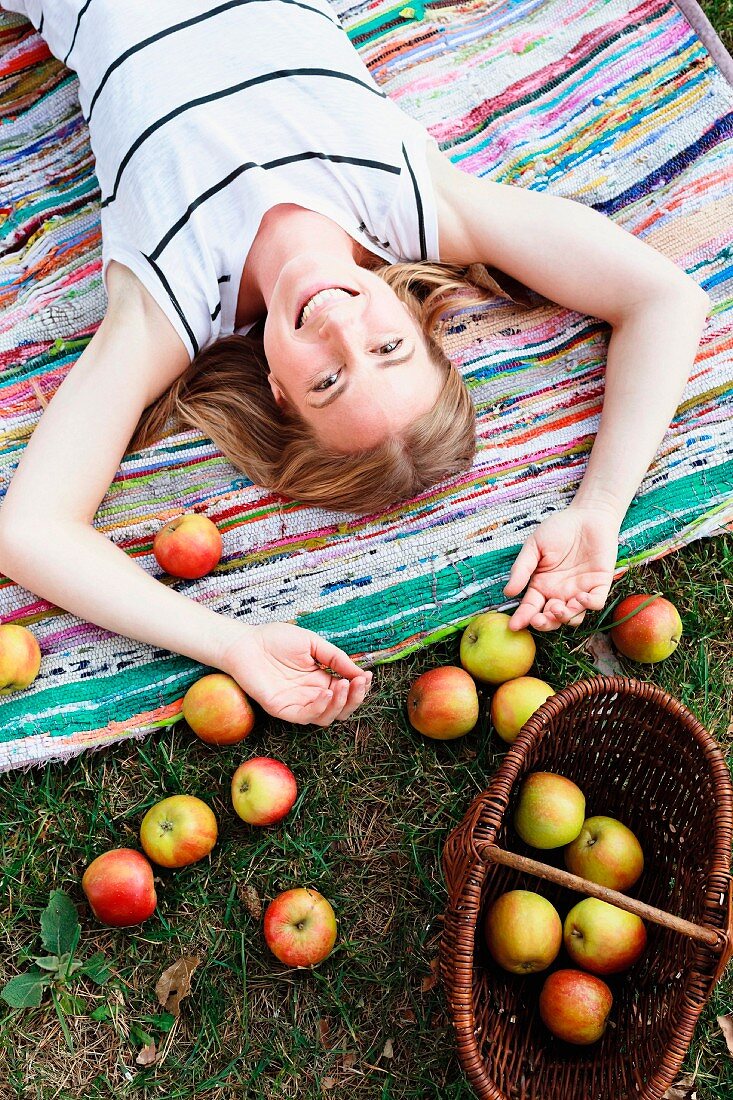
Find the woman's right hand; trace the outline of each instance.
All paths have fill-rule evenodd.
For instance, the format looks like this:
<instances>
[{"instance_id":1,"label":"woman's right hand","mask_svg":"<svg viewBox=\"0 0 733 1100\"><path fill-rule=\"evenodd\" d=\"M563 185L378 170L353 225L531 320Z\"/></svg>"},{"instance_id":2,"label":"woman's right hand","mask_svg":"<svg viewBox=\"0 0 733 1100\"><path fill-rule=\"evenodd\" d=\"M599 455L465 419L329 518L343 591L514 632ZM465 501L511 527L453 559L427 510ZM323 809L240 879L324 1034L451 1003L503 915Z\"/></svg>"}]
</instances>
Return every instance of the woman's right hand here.
<instances>
[{"instance_id":1,"label":"woman's right hand","mask_svg":"<svg viewBox=\"0 0 733 1100\"><path fill-rule=\"evenodd\" d=\"M248 695L259 703L271 715L293 723L329 726L333 721L347 719L363 700L371 684L372 672L362 669L344 652L314 632L291 624L277 622L247 628L229 644L219 664L220 668L234 678Z\"/></svg>"}]
</instances>

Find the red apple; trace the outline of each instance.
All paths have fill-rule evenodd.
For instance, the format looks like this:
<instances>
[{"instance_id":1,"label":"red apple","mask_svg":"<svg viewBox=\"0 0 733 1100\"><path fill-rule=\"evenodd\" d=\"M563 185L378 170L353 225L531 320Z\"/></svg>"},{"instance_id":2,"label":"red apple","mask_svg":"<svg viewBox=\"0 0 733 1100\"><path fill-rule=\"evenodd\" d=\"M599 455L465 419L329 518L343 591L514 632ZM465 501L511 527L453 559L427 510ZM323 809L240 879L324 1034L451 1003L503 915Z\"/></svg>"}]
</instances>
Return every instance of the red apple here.
<instances>
[{"instance_id":1,"label":"red apple","mask_svg":"<svg viewBox=\"0 0 733 1100\"><path fill-rule=\"evenodd\" d=\"M634 885L642 874L644 863L643 853L637 838L629 828L614 818L598 815L585 820L578 836L565 850L565 865L570 872L600 885L622 892Z\"/></svg>"},{"instance_id":2,"label":"red apple","mask_svg":"<svg viewBox=\"0 0 733 1100\"><path fill-rule=\"evenodd\" d=\"M0 624L0 696L27 688L37 677L41 662L41 653L38 641L32 632L19 624Z\"/></svg>"},{"instance_id":3,"label":"red apple","mask_svg":"<svg viewBox=\"0 0 733 1100\"><path fill-rule=\"evenodd\" d=\"M462 736L474 728L478 719L479 703L475 682L466 670L456 666L443 666L429 670L418 677L410 687L407 699L407 713L411 725L423 735L440 740L450 740Z\"/></svg>"},{"instance_id":4,"label":"red apple","mask_svg":"<svg viewBox=\"0 0 733 1100\"><path fill-rule=\"evenodd\" d=\"M476 679L484 683L497 684L527 674L534 660L536 651L535 641L528 630L511 631L508 626L511 616L500 612L487 612L472 619L464 631L460 644L460 664Z\"/></svg>"},{"instance_id":5,"label":"red apple","mask_svg":"<svg viewBox=\"0 0 733 1100\"><path fill-rule=\"evenodd\" d=\"M499 965L512 973L521 974L544 970L553 962L559 952L562 942L562 923L554 906L544 897L534 892L525 890L513 890L502 895L489 907L484 924L484 931L487 945L492 956Z\"/></svg>"},{"instance_id":6,"label":"red apple","mask_svg":"<svg viewBox=\"0 0 733 1100\"><path fill-rule=\"evenodd\" d=\"M284 763L274 758L254 757L241 764L234 773L231 783L231 795L234 808L239 817L247 823L255 825L268 825L278 822L290 811L297 797L297 786L294 774Z\"/></svg>"},{"instance_id":7,"label":"red apple","mask_svg":"<svg viewBox=\"0 0 733 1100\"><path fill-rule=\"evenodd\" d=\"M566 845L576 838L583 826L585 811L585 798L579 787L566 777L551 772L533 772L528 775L522 784L514 817L514 826L518 834L528 844L539 849L549 849Z\"/></svg>"},{"instance_id":8,"label":"red apple","mask_svg":"<svg viewBox=\"0 0 733 1100\"><path fill-rule=\"evenodd\" d=\"M151 860L163 867L174 868L186 866L208 855L216 843L218 832L216 817L208 805L196 796L176 795L162 800L148 810L141 823L140 836L142 847Z\"/></svg>"},{"instance_id":9,"label":"red apple","mask_svg":"<svg viewBox=\"0 0 733 1100\"><path fill-rule=\"evenodd\" d=\"M94 915L101 923L115 927L123 927L141 923L151 916L155 909L157 900L154 884L153 870L147 859L138 851L126 847L110 850L98 856L89 864L82 878L82 887Z\"/></svg>"},{"instance_id":10,"label":"red apple","mask_svg":"<svg viewBox=\"0 0 733 1100\"><path fill-rule=\"evenodd\" d=\"M550 685L535 677L521 676L505 682L495 690L491 703L491 720L496 731L503 740L510 744L515 741L523 726L547 698L555 694Z\"/></svg>"},{"instance_id":11,"label":"red apple","mask_svg":"<svg viewBox=\"0 0 733 1100\"><path fill-rule=\"evenodd\" d=\"M662 597L657 598L619 625L612 627L610 632L614 645L624 656L641 663L656 663L665 659L676 649L682 635L682 624L680 616L674 604ZM616 606L612 615L612 622L616 623L631 613L645 601L651 599L650 594L636 594L627 597Z\"/></svg>"},{"instance_id":12,"label":"red apple","mask_svg":"<svg viewBox=\"0 0 733 1100\"><path fill-rule=\"evenodd\" d=\"M223 673L213 673L200 678L189 688L184 697L182 707L183 717L193 731L202 741L212 745L227 745L239 742L248 736L254 726L255 718L254 711L245 693L232 677Z\"/></svg>"},{"instance_id":13,"label":"red apple","mask_svg":"<svg viewBox=\"0 0 733 1100\"><path fill-rule=\"evenodd\" d=\"M264 935L269 948L280 961L289 966L298 967L309 967L321 962L330 954L336 940L336 918L330 903L314 889L296 888L280 893L268 906L264 915Z\"/></svg>"},{"instance_id":14,"label":"red apple","mask_svg":"<svg viewBox=\"0 0 733 1100\"><path fill-rule=\"evenodd\" d=\"M564 925L564 941L566 949L574 963L596 974L603 975L618 973L628 969L636 963L646 947L647 935L643 921L636 915L596 898L588 897L574 906L567 915Z\"/></svg>"},{"instance_id":15,"label":"red apple","mask_svg":"<svg viewBox=\"0 0 733 1100\"><path fill-rule=\"evenodd\" d=\"M207 516L197 513L188 513L168 522L154 537L153 552L159 565L172 576L189 579L201 578L213 570L219 562L222 554L222 539L217 527Z\"/></svg>"},{"instance_id":16,"label":"red apple","mask_svg":"<svg viewBox=\"0 0 733 1100\"><path fill-rule=\"evenodd\" d=\"M561 969L550 974L543 985L539 1000L539 1008L541 1019L553 1034L564 1041L578 1045L588 1045L597 1041L604 1033L613 1002L611 990L605 982L593 975L572 969Z\"/></svg>"}]
</instances>

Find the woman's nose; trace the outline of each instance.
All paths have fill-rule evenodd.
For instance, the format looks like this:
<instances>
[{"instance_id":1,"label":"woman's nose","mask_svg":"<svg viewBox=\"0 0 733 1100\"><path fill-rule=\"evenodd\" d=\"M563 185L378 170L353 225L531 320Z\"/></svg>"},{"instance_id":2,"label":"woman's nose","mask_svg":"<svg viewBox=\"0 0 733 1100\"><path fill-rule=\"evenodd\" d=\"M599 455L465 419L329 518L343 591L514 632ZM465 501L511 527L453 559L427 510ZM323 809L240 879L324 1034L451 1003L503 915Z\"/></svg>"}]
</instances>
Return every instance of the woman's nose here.
<instances>
[{"instance_id":1,"label":"woman's nose","mask_svg":"<svg viewBox=\"0 0 733 1100\"><path fill-rule=\"evenodd\" d=\"M319 334L324 338L328 338L332 335L342 336L352 331L360 316L360 311L349 299L336 300L325 309L323 313L318 319Z\"/></svg>"}]
</instances>

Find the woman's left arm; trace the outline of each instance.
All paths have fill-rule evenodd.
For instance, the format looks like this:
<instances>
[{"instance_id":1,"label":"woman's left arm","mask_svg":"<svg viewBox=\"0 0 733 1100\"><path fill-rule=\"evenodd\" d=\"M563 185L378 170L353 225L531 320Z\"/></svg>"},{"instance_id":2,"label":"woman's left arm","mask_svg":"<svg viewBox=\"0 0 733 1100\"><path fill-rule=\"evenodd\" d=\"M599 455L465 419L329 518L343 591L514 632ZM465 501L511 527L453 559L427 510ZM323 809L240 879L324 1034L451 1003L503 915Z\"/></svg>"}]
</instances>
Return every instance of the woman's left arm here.
<instances>
[{"instance_id":1,"label":"woman's left arm","mask_svg":"<svg viewBox=\"0 0 733 1100\"><path fill-rule=\"evenodd\" d=\"M560 305L608 321L613 328L608 350L604 403L599 429L579 490L568 508L549 517L530 536L515 562L504 594L514 596L527 589L510 622L513 630L529 625L545 631L565 622L578 622L585 610L602 608L609 591L616 560L618 531L627 509L673 417L694 361L711 302L707 294L677 265L602 214L577 201L470 177L444 159L434 178L439 206L439 233L441 261L464 264L480 262L495 266Z\"/></svg>"}]
</instances>

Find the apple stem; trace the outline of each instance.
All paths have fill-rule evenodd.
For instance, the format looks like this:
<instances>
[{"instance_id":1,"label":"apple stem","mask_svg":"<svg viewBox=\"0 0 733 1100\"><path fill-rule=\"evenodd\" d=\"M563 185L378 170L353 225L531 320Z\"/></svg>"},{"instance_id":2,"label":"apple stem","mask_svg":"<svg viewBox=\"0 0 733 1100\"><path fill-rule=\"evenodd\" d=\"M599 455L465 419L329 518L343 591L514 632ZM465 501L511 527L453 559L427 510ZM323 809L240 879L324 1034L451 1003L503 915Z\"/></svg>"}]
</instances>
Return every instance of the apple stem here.
<instances>
[{"instance_id":1,"label":"apple stem","mask_svg":"<svg viewBox=\"0 0 733 1100\"><path fill-rule=\"evenodd\" d=\"M704 944L719 953L728 949L728 937L718 930L696 924L618 892L562 870L499 848L492 844L485 844L477 847L477 852L482 859L509 867L608 902L649 921L663 926Z\"/></svg>"}]
</instances>

